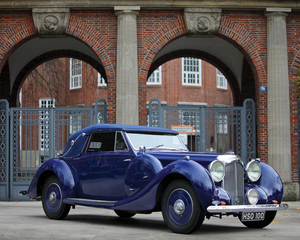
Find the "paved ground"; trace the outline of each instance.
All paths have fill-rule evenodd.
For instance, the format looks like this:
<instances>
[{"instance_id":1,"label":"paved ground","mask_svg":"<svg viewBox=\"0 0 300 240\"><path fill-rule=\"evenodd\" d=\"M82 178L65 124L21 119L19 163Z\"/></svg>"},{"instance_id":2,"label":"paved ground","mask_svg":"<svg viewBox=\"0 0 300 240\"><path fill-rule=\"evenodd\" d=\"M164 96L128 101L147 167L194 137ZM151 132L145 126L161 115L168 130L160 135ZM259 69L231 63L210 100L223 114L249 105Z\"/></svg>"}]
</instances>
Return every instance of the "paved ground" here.
<instances>
[{"instance_id":1,"label":"paved ground","mask_svg":"<svg viewBox=\"0 0 300 240\"><path fill-rule=\"evenodd\" d=\"M175 234L170 231L165 224L160 213L155 213L148 215L136 215L131 219L125 220L117 217L113 211L86 207L76 206L76 209L72 209L66 219L62 220L49 220L45 215L41 206L41 202L29 201L31 202L0 202L0 239L102 239L123 239L121 240L133 239L137 240L144 239L170 239L174 240L191 239L241 239L245 240L249 239L253 240L262 239L282 239L287 240L300 239L300 202L287 202L290 206L288 210L278 212L274 222L264 229L248 229L241 224L237 218L227 217L220 219L215 218L205 221L199 230L192 234L187 235Z\"/></svg>"}]
</instances>

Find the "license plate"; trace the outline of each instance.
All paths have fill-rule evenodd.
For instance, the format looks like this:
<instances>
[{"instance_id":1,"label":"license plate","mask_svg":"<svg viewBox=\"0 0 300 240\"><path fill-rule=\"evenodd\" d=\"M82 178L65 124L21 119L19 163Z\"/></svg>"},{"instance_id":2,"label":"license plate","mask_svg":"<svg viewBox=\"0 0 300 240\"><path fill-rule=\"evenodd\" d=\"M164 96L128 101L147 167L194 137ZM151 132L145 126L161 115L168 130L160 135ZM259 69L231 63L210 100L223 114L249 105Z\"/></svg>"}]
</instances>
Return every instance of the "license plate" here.
<instances>
[{"instance_id":1,"label":"license plate","mask_svg":"<svg viewBox=\"0 0 300 240\"><path fill-rule=\"evenodd\" d=\"M265 212L242 212L242 218L241 220L245 222L246 221L263 221L265 218Z\"/></svg>"}]
</instances>

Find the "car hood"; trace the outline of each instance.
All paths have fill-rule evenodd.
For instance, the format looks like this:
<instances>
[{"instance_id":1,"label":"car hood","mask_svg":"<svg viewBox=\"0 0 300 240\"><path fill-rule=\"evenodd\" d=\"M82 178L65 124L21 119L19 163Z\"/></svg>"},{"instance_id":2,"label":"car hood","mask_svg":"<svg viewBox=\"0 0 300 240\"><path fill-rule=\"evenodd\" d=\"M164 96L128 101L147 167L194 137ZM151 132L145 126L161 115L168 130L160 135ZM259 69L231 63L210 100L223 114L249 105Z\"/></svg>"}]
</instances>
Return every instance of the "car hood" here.
<instances>
[{"instance_id":1,"label":"car hood","mask_svg":"<svg viewBox=\"0 0 300 240\"><path fill-rule=\"evenodd\" d=\"M220 155L222 155L223 154L209 153L189 152L154 152L148 151L145 153L152 155L161 161L162 165L165 166L174 161L179 160L187 159L195 161L202 165L203 167L208 168L208 165L213 161Z\"/></svg>"}]
</instances>

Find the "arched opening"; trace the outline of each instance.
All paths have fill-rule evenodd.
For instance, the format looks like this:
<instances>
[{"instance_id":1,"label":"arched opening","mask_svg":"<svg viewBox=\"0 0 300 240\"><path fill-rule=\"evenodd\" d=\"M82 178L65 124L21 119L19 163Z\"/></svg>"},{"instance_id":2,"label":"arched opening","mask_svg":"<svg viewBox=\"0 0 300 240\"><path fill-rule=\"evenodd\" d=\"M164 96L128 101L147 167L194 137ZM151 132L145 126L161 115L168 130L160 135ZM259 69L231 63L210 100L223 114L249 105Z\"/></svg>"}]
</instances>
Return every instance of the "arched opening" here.
<instances>
[{"instance_id":1,"label":"arched opening","mask_svg":"<svg viewBox=\"0 0 300 240\"><path fill-rule=\"evenodd\" d=\"M11 106L17 106L18 93L26 77L38 66L50 60L67 57L68 58L75 58L87 63L100 73L106 83L107 83L107 77L104 66L99 58L93 50L83 42L71 37L59 38L54 39L46 38L35 38L27 41L17 48L10 56L7 60L1 72L1 84L5 85L5 89L0 92L2 98L7 99Z\"/></svg>"},{"instance_id":2,"label":"arched opening","mask_svg":"<svg viewBox=\"0 0 300 240\"><path fill-rule=\"evenodd\" d=\"M146 88L147 96L147 104L153 99L160 99L159 104L163 112L162 116L163 127L192 127L193 131L188 133L183 137L186 144L190 150L201 151L224 152L229 151L240 152L239 147L237 143L240 141L239 130L240 115L235 113L240 112L239 107L243 105L244 101L248 98L255 100L256 96L254 75L247 59L241 51L235 46L224 39L218 37L210 38L194 38L182 37L174 40L162 48L158 54L154 57L148 72ZM204 120L201 115L201 106L208 110ZM226 78L226 84L220 82L220 77ZM198 75L200 75L200 80L196 81ZM160 80L154 78L161 76ZM151 116L147 118L152 122ZM193 62L197 62L197 68ZM210 116L208 120L208 113Z\"/></svg>"}]
</instances>

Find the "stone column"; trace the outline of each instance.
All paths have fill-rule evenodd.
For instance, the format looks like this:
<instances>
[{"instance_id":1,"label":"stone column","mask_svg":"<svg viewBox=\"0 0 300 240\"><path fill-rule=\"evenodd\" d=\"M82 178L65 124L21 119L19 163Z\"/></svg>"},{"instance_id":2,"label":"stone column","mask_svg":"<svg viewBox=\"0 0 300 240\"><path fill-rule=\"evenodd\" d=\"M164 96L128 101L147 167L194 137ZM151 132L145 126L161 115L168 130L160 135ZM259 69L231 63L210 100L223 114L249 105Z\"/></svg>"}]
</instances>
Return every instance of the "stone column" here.
<instances>
[{"instance_id":1,"label":"stone column","mask_svg":"<svg viewBox=\"0 0 300 240\"><path fill-rule=\"evenodd\" d=\"M286 12L291 12L291 9L273 8L267 8L265 15L267 19L267 88L268 94L267 98L268 106L268 159L269 163L280 175L285 185L291 182L291 150L290 117L289 81L288 68L287 43L286 18L287 14Z\"/></svg>"},{"instance_id":2,"label":"stone column","mask_svg":"<svg viewBox=\"0 0 300 240\"><path fill-rule=\"evenodd\" d=\"M137 16L141 7L135 6L116 6L114 9L115 13L118 17L117 32L117 65L116 88L116 123L121 124L129 124L138 125L139 123L138 87L138 74L137 51Z\"/></svg>"}]
</instances>

